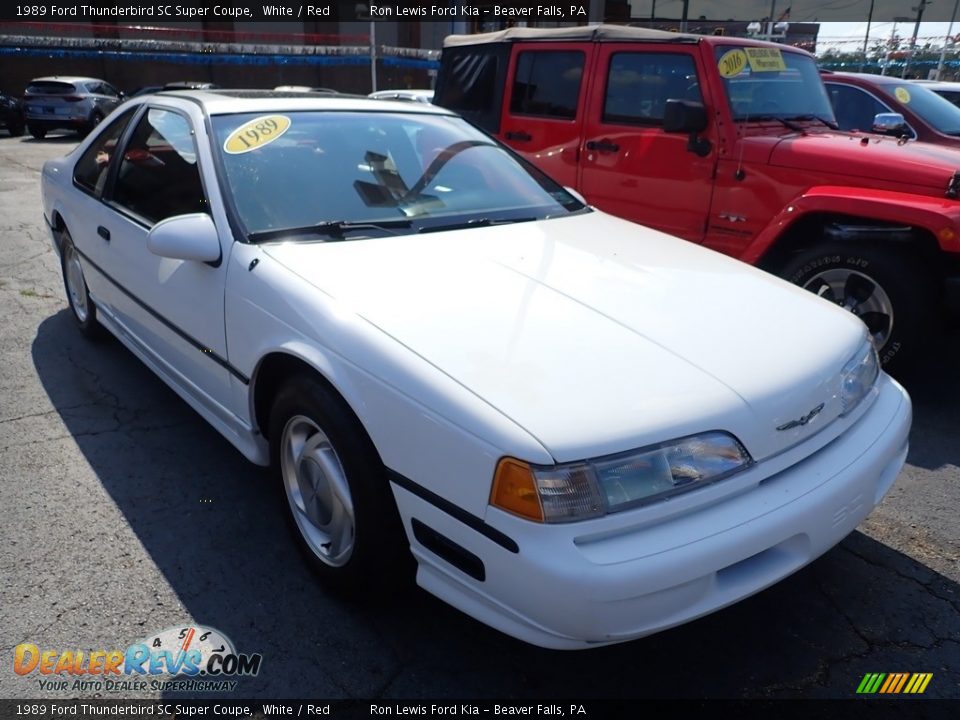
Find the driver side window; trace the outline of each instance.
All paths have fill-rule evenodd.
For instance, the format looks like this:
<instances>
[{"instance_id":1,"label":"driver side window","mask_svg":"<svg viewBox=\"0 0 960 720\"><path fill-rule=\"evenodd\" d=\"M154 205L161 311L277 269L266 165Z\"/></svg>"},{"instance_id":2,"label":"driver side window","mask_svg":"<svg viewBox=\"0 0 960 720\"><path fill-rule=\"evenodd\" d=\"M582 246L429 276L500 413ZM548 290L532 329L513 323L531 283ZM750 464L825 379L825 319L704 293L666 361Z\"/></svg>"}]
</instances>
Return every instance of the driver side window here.
<instances>
[{"instance_id":1,"label":"driver side window","mask_svg":"<svg viewBox=\"0 0 960 720\"><path fill-rule=\"evenodd\" d=\"M191 128L186 118L172 111L151 108L141 119L125 149L114 188L113 202L152 224L172 216L209 211L198 166L196 148Z\"/></svg>"}]
</instances>

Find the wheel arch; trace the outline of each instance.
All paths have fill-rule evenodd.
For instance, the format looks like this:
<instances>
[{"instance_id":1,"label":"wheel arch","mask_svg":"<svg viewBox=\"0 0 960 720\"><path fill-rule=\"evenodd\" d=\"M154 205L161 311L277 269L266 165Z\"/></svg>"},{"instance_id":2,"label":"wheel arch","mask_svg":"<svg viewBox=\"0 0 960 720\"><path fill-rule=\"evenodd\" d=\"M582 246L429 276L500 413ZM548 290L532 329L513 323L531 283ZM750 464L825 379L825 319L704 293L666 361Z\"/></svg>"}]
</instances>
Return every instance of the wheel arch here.
<instances>
[{"instance_id":1,"label":"wheel arch","mask_svg":"<svg viewBox=\"0 0 960 720\"><path fill-rule=\"evenodd\" d=\"M766 248L756 261L757 266L775 274L797 253L810 249L820 242L848 244L853 247L861 243L890 243L902 248L911 246L915 249L917 258L932 272L942 270L942 265L936 261L945 255L932 231L925 227L881 220L868 217L830 212L810 212L800 217L784 228Z\"/></svg>"},{"instance_id":2,"label":"wheel arch","mask_svg":"<svg viewBox=\"0 0 960 720\"><path fill-rule=\"evenodd\" d=\"M337 398L350 413L370 443L371 447L375 448L372 438L356 409L345 394L327 376L333 372L329 366L326 371L320 369L317 363L290 348L271 350L260 359L250 379L251 416L257 429L263 437L269 441L269 417L274 400L284 384L285 380L296 375L308 375L325 387L333 397Z\"/></svg>"}]
</instances>

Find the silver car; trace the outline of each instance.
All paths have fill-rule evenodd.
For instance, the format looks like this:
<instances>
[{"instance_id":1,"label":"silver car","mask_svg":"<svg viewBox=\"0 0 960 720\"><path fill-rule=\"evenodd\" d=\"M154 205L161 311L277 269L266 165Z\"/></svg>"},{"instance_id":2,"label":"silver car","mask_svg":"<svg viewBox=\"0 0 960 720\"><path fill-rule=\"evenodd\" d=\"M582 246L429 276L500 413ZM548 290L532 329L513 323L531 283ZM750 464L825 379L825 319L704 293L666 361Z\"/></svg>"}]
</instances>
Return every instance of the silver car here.
<instances>
[{"instance_id":1,"label":"silver car","mask_svg":"<svg viewBox=\"0 0 960 720\"><path fill-rule=\"evenodd\" d=\"M51 130L60 129L76 130L84 136L123 101L123 94L107 82L96 78L67 76L41 77L31 81L25 92L24 101L27 128L34 138L41 139Z\"/></svg>"}]
</instances>

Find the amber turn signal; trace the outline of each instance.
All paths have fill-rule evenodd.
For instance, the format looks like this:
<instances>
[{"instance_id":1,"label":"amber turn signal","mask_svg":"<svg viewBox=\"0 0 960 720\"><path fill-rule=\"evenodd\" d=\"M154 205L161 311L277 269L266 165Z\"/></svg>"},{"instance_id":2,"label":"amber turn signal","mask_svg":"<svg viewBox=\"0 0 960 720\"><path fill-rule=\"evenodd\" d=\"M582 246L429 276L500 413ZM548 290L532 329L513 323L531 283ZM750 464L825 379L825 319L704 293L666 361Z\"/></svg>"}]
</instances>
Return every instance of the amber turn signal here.
<instances>
[{"instance_id":1,"label":"amber turn signal","mask_svg":"<svg viewBox=\"0 0 960 720\"><path fill-rule=\"evenodd\" d=\"M539 522L544 522L544 516L533 472L527 464L511 458L502 458L498 463L494 479L490 502L494 506L520 516Z\"/></svg>"}]
</instances>

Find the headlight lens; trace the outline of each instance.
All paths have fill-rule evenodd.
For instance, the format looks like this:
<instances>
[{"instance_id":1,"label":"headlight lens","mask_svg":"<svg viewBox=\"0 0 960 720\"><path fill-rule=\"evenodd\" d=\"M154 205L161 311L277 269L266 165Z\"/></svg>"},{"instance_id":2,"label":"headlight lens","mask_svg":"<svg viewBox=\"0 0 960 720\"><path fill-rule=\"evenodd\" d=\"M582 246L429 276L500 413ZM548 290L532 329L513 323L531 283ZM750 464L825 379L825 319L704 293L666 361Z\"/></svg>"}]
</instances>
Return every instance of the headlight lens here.
<instances>
[{"instance_id":1,"label":"headlight lens","mask_svg":"<svg viewBox=\"0 0 960 720\"><path fill-rule=\"evenodd\" d=\"M841 416L846 415L854 410L873 387L879 375L880 365L876 349L871 342L867 342L843 368L841 382Z\"/></svg>"},{"instance_id":2,"label":"headlight lens","mask_svg":"<svg viewBox=\"0 0 960 720\"><path fill-rule=\"evenodd\" d=\"M542 522L566 522L596 517L643 505L698 488L725 478L751 465L752 459L744 447L729 433L713 431L637 450L575 463L547 467L529 465L506 457L498 466L491 499L493 505ZM521 497L540 500L537 508L531 501L521 509L515 499Z\"/></svg>"}]
</instances>

